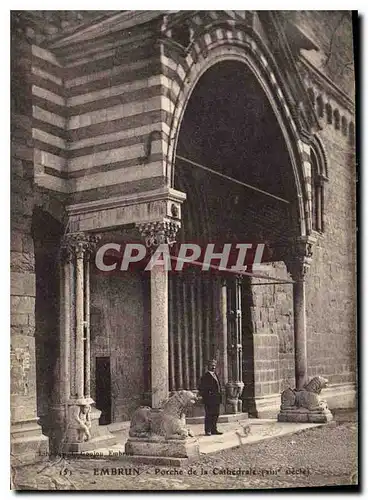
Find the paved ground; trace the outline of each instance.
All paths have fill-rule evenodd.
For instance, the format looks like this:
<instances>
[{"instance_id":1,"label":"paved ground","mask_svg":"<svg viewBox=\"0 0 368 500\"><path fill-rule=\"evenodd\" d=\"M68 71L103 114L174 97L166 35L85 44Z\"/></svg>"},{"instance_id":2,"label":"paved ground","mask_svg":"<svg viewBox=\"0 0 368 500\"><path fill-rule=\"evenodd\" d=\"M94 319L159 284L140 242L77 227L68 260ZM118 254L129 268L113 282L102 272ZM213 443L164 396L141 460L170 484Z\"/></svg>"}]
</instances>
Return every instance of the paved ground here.
<instances>
[{"instance_id":1,"label":"paved ground","mask_svg":"<svg viewBox=\"0 0 368 500\"><path fill-rule=\"evenodd\" d=\"M357 483L357 426L355 414L348 412L341 412L335 415L335 422L321 427L306 430L295 433L202 456L199 461L181 469L172 467L156 466L141 466L132 463L125 457L118 460L101 460L79 459L67 462L63 459L53 465L47 464L24 467L16 471L14 481L18 489L124 490L201 490L258 489L323 486L351 485Z\"/></svg>"}]
</instances>

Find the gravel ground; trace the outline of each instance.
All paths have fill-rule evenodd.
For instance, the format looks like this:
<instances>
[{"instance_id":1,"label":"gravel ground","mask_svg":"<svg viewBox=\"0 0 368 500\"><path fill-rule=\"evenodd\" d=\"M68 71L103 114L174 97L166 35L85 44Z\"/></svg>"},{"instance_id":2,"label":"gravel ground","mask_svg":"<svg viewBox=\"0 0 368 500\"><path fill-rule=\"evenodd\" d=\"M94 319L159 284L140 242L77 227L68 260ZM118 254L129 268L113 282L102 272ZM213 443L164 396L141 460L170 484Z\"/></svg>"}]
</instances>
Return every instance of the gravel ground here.
<instances>
[{"instance_id":1,"label":"gravel ground","mask_svg":"<svg viewBox=\"0 0 368 500\"><path fill-rule=\"evenodd\" d=\"M17 470L14 479L17 489L29 489L119 490L223 490L264 489L352 485L357 483L357 424L353 416L343 412L335 417L335 422L316 428L211 454L202 456L199 461L182 468L158 466L140 466L131 462L125 457L118 460L92 460L77 459L68 462L63 459L57 463L23 467Z\"/></svg>"}]
</instances>

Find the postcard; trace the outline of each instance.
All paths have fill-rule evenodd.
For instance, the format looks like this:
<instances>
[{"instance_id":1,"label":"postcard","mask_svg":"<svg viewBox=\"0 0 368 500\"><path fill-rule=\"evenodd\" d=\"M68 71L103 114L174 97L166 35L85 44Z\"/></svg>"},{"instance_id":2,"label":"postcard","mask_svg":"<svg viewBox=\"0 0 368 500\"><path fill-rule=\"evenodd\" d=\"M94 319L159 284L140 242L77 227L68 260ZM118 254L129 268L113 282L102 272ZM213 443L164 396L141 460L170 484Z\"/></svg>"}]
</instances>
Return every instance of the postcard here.
<instances>
[{"instance_id":1,"label":"postcard","mask_svg":"<svg viewBox=\"0 0 368 500\"><path fill-rule=\"evenodd\" d=\"M11 488L15 490L248 490L323 487L358 488L356 217L356 166L355 77L358 37L358 13L349 11L300 11L150 10L96 11L11 11Z\"/></svg>"}]
</instances>

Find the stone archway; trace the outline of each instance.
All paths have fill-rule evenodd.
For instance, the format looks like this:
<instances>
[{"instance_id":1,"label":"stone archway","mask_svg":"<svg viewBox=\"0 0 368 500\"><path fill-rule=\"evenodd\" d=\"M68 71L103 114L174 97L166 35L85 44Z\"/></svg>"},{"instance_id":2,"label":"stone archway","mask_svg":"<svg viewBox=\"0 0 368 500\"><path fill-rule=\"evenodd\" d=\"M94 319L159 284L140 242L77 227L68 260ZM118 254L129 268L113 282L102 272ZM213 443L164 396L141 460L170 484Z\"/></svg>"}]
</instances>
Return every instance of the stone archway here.
<instances>
[{"instance_id":1,"label":"stone archway","mask_svg":"<svg viewBox=\"0 0 368 500\"><path fill-rule=\"evenodd\" d=\"M270 88L266 79L275 80L274 72L265 73L266 62L258 73L255 62L235 47L228 54L222 46L209 53L202 66L194 65L190 86L184 84L183 96L177 100L169 149L172 153L171 184L176 188L187 193L187 201L183 208L183 232L189 239L204 233L220 241L268 241L275 250L274 260L290 261L290 242L297 241L310 231L311 198L309 148L300 139L280 88ZM226 381L229 374L234 377L233 371L227 365L230 358L223 329L217 322L226 323L226 328L231 331L230 309L221 308L222 286L214 281L208 287L192 276L187 283L184 276L179 286L188 292L172 292L171 301L181 298L179 317L171 310L171 325L180 324L179 330L171 334L179 344L178 348L172 344L170 359L172 389L177 381L173 368L178 365L184 376L184 386L193 389L195 380L185 376L193 357L190 351L196 341L200 348L195 365L195 371L202 365L205 351L213 357L216 350L212 343L221 344L219 350ZM301 342L295 342L295 371L306 363L304 304L302 304L304 281L298 270L291 269L292 276L296 281L294 293L296 335L302 331ZM187 310L189 319L193 317L193 303L203 305L203 298L208 296L212 298L206 306L211 315L202 328L196 340L192 339L185 316ZM261 335L253 336L242 345L251 347L253 359L261 361L267 350L272 348L275 366L278 362L278 334L274 333L267 341L267 349L261 342ZM224 174L233 179L258 187L263 193L249 191L224 180ZM262 380L272 388L271 392L279 394L278 375L279 367L274 366L271 380ZM254 323L249 301L242 317L250 325ZM249 296L251 282L247 280L240 295ZM295 377L299 386L306 377L306 368L302 366L300 378ZM249 379L255 380L254 361ZM196 288L202 299L193 300ZM201 166L209 168L214 172L203 172ZM183 386L183 376L179 375L179 385ZM204 193L205 201L198 196L198 192ZM272 203L265 192L274 196ZM222 174L222 179L216 177L215 173ZM207 206L207 219L203 215ZM197 317L203 315L201 311L197 311ZM186 159L193 162L189 167ZM230 287L227 292L230 297Z\"/></svg>"},{"instance_id":2,"label":"stone archway","mask_svg":"<svg viewBox=\"0 0 368 500\"><path fill-rule=\"evenodd\" d=\"M254 39L240 26L236 29L224 22L225 27L217 28L211 26L202 31L198 37L192 41L187 55L184 61L181 54L168 44L164 46L165 56L171 69L175 69L175 75L169 78L170 89L174 104L169 110L172 117L169 124L167 158L167 173L169 185L173 186L176 154L181 126L186 108L199 80L210 68L222 62L231 61L236 61L247 66L256 79L266 96L276 117L279 126L290 158L297 195L296 216L299 220L298 236L304 237L311 232L311 169L310 148L299 130L292 110L287 101L285 92L278 69L267 49Z\"/></svg>"}]
</instances>

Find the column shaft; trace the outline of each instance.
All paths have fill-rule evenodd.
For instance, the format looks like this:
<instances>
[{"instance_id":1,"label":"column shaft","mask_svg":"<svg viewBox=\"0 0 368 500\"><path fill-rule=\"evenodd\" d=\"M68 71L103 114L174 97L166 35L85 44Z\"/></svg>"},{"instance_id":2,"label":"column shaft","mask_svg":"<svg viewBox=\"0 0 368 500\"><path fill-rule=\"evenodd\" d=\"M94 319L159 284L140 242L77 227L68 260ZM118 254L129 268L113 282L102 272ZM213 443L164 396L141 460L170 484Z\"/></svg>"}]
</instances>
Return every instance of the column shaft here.
<instances>
[{"instance_id":1,"label":"column shaft","mask_svg":"<svg viewBox=\"0 0 368 500\"><path fill-rule=\"evenodd\" d=\"M228 344L227 313L227 290L226 281L223 281L221 285L220 310L221 319L222 327L222 360L223 374L224 384L228 383L228 349L227 342Z\"/></svg>"},{"instance_id":2,"label":"column shaft","mask_svg":"<svg viewBox=\"0 0 368 500\"><path fill-rule=\"evenodd\" d=\"M84 394L86 398L90 398L90 265L88 257L86 257L85 264L85 305L84 309L85 317L85 363L84 367L85 369L85 380Z\"/></svg>"},{"instance_id":3,"label":"column shaft","mask_svg":"<svg viewBox=\"0 0 368 500\"><path fill-rule=\"evenodd\" d=\"M187 285L184 274L181 278L182 295L183 311L183 322L184 358L184 389L189 390L190 388L190 375L189 370L190 372L189 361L189 340L188 317L188 304Z\"/></svg>"},{"instance_id":4,"label":"column shaft","mask_svg":"<svg viewBox=\"0 0 368 500\"><path fill-rule=\"evenodd\" d=\"M196 314L196 308L195 299L194 292L195 294L194 287L194 277L192 277L189 287L190 299L190 313L191 345L191 359L192 381L191 388L196 390L197 386L197 358L196 360L197 352L197 337L196 322L195 318Z\"/></svg>"},{"instance_id":5,"label":"column shaft","mask_svg":"<svg viewBox=\"0 0 368 500\"><path fill-rule=\"evenodd\" d=\"M197 307L197 320L198 328L197 326L198 336L198 356L197 360L198 370L198 375L200 379L203 373L204 364L203 353L203 310L202 291L202 287L201 276L197 274L195 284L195 288Z\"/></svg>"},{"instance_id":6,"label":"column shaft","mask_svg":"<svg viewBox=\"0 0 368 500\"><path fill-rule=\"evenodd\" d=\"M160 407L163 401L168 398L169 392L169 369L168 346L168 272L162 266L156 265L151 270L151 333L151 374L152 396L152 407L156 408Z\"/></svg>"},{"instance_id":7,"label":"column shaft","mask_svg":"<svg viewBox=\"0 0 368 500\"><path fill-rule=\"evenodd\" d=\"M307 382L307 349L306 326L305 301L305 280L299 280L294 283L293 288L294 321L294 331L295 353L295 374L296 388L301 389Z\"/></svg>"},{"instance_id":8,"label":"column shaft","mask_svg":"<svg viewBox=\"0 0 368 500\"><path fill-rule=\"evenodd\" d=\"M71 262L67 261L60 265L61 297L60 303L61 307L60 310L61 316L60 327L61 325L60 334L61 360L60 373L61 371L60 390L61 402L66 401L70 398L70 346L71 338L70 333L71 325L70 316L71 306L70 299L71 291L70 280L71 276L70 272Z\"/></svg>"},{"instance_id":9,"label":"column shaft","mask_svg":"<svg viewBox=\"0 0 368 500\"><path fill-rule=\"evenodd\" d=\"M176 390L175 373L175 369L176 365L175 360L175 346L174 341L175 333L174 335L177 316L175 315L176 309L175 310L174 288L175 284L173 274L169 278L169 375L170 377L169 390L173 391Z\"/></svg>"},{"instance_id":10,"label":"column shaft","mask_svg":"<svg viewBox=\"0 0 368 500\"><path fill-rule=\"evenodd\" d=\"M76 260L76 295L75 299L76 309L76 353L75 367L76 389L76 394L77 398L83 398L84 394L84 342L83 340L84 334L84 273L83 252L78 252Z\"/></svg>"}]
</instances>

